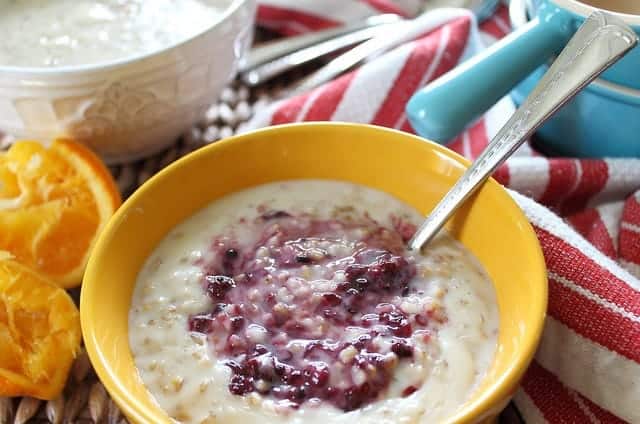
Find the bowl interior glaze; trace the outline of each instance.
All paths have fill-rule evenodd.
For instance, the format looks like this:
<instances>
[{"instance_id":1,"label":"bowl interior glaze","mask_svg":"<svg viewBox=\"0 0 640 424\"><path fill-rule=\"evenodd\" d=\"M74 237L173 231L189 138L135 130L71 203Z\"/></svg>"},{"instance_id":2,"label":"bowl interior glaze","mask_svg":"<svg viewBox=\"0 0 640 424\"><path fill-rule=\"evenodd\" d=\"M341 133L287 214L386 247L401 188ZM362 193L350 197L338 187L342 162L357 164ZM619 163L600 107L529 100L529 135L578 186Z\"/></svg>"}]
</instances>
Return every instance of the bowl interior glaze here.
<instances>
[{"instance_id":1,"label":"bowl interior glaze","mask_svg":"<svg viewBox=\"0 0 640 424\"><path fill-rule=\"evenodd\" d=\"M98 375L113 398L131 420L137 423L169 423L168 417L150 398L135 369L128 342L128 315L133 287L139 270L149 254L170 229L212 201L226 194L251 186L272 181L305 178L339 179L365 185L387 192L426 214L468 166L465 160L445 148L406 133L358 124L313 123L274 127L234 137L199 150L176 162L152 178L128 199L102 233L91 257L85 276L81 302L82 328L86 347ZM478 257L491 277L496 288L500 315L499 345L493 366L481 386L467 403L446 422L476 422L496 415L512 395L535 351L542 330L547 298L546 273L541 251L533 230L520 209L500 185L491 179L449 223L449 230Z\"/></svg>"}]
</instances>

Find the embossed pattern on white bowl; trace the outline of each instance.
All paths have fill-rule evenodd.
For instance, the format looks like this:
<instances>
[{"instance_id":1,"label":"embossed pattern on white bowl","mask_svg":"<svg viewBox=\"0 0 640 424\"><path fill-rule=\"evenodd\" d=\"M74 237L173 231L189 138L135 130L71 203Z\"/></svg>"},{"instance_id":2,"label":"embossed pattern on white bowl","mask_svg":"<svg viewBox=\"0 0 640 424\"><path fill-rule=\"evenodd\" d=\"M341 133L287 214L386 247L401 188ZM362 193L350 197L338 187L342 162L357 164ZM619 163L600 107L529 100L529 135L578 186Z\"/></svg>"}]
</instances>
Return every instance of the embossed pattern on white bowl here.
<instances>
[{"instance_id":1,"label":"embossed pattern on white bowl","mask_svg":"<svg viewBox=\"0 0 640 424\"><path fill-rule=\"evenodd\" d=\"M35 139L47 142L57 137L72 137L90 146L108 163L132 161L161 150L175 141L178 136L196 122L234 76L240 59L250 46L256 5L254 0L209 0L213 3L225 3L222 19L201 34L161 51L130 59L98 65L58 68L26 68L0 67L0 130L15 137Z\"/></svg>"}]
</instances>

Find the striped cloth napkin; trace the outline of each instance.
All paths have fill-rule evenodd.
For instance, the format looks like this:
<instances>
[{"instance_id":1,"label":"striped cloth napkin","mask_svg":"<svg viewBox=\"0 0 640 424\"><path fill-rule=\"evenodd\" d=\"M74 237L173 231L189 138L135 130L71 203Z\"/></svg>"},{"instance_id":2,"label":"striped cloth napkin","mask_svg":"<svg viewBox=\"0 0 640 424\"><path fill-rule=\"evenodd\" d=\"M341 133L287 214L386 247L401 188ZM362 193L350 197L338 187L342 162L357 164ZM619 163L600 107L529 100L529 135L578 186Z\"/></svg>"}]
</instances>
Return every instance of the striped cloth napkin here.
<instances>
[{"instance_id":1,"label":"striped cloth napkin","mask_svg":"<svg viewBox=\"0 0 640 424\"><path fill-rule=\"evenodd\" d=\"M585 160L545 157L526 144L494 176L509 189L532 223L543 249L549 273L549 309L542 342L515 398L516 407L527 423L640 423L640 226L640 159ZM251 120L246 129L297 121L328 120L371 123L413 132L403 108L413 92L509 31L507 8L502 5L494 15L479 26L468 9L434 9L416 23L424 27L423 35L369 62L360 68L310 92L268 105ZM261 0L258 17L259 24L286 34L295 34L333 26L381 12L395 12L409 17L416 15L424 5L422 0ZM450 148L470 159L475 158L514 110L513 104L505 97L481 119L449 144ZM450 0L446 3L473 7L474 0ZM428 0L427 5L440 4L446 1Z\"/></svg>"}]
</instances>

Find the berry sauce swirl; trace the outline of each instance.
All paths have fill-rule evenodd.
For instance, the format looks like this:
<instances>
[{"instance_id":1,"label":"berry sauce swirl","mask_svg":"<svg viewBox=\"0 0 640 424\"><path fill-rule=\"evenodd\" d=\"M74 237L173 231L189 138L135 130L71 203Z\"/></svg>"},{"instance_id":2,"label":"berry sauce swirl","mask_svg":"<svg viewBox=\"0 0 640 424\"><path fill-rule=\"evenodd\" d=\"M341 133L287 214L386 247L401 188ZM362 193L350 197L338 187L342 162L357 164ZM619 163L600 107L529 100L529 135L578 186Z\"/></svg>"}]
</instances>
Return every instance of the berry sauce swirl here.
<instances>
[{"instance_id":1,"label":"berry sauce swirl","mask_svg":"<svg viewBox=\"0 0 640 424\"><path fill-rule=\"evenodd\" d=\"M304 403L316 404L327 402L344 411L349 411L365 406L382 396L392 381L396 368L403 362L412 361L418 344L428 343L432 332L432 321L446 319L421 305L406 303L417 290L411 283L417 272L414 258L405 248L405 242L416 229L413 225L393 217L394 228L385 228L366 215L327 219L279 210L265 211L254 220L240 219L236 228L253 235L253 240L240 242L235 230L215 237L212 242L210 255L196 263L204 272L202 288L212 302L212 308L189 317L189 331L205 334L216 354L232 370L228 390L237 396L255 392L274 399L279 403L296 409ZM402 394L409 395L418 388L409 385Z\"/></svg>"}]
</instances>

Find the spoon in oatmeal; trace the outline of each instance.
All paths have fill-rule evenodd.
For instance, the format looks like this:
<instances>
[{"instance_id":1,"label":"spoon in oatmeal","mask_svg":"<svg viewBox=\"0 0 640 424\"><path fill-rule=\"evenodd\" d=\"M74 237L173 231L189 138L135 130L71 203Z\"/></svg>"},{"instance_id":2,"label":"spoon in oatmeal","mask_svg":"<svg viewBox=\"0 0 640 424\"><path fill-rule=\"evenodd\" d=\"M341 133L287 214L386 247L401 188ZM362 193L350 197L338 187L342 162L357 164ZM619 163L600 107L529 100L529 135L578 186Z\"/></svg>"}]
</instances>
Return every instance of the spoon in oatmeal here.
<instances>
[{"instance_id":1,"label":"spoon in oatmeal","mask_svg":"<svg viewBox=\"0 0 640 424\"><path fill-rule=\"evenodd\" d=\"M491 175L512 154L545 122L559 109L570 100L583 88L635 46L638 40L636 35L627 25L608 14L595 12L588 17L568 43L535 88L507 122L498 132L485 149L431 212L408 243L409 249L418 251L428 244L453 214Z\"/></svg>"}]
</instances>

